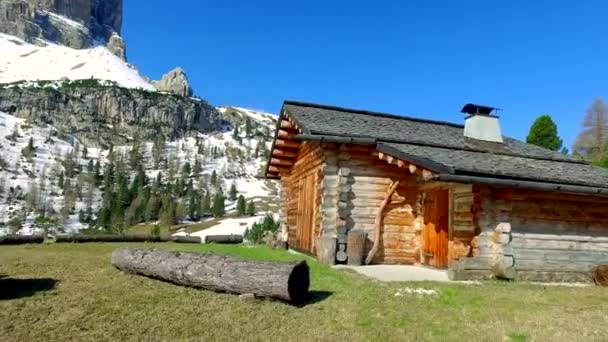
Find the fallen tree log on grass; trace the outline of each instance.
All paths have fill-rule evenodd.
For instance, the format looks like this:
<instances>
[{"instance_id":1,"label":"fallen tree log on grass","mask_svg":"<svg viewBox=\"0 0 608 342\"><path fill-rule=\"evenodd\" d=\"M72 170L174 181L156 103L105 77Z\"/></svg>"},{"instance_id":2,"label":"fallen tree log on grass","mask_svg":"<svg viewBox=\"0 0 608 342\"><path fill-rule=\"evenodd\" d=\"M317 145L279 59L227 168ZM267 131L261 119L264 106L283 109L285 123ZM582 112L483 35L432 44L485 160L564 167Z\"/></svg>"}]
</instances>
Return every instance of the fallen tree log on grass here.
<instances>
[{"instance_id":1,"label":"fallen tree log on grass","mask_svg":"<svg viewBox=\"0 0 608 342\"><path fill-rule=\"evenodd\" d=\"M200 237L194 236L173 236L173 240L174 242L183 243L202 243L202 241Z\"/></svg>"},{"instance_id":2,"label":"fallen tree log on grass","mask_svg":"<svg viewBox=\"0 0 608 342\"><path fill-rule=\"evenodd\" d=\"M102 242L164 242L170 240L166 237L149 234L75 234L61 234L56 236L55 242L61 243L64 242L79 243Z\"/></svg>"},{"instance_id":3,"label":"fallen tree log on grass","mask_svg":"<svg viewBox=\"0 0 608 342\"><path fill-rule=\"evenodd\" d=\"M40 235L32 235L28 236L24 235L9 235L5 236L0 236L0 245L12 245L29 244L40 243L44 242L44 236Z\"/></svg>"},{"instance_id":4,"label":"fallen tree log on grass","mask_svg":"<svg viewBox=\"0 0 608 342\"><path fill-rule=\"evenodd\" d=\"M238 244L243 242L243 236L241 235L206 235L204 241L205 243L209 243L230 244Z\"/></svg>"},{"instance_id":5,"label":"fallen tree log on grass","mask_svg":"<svg viewBox=\"0 0 608 342\"><path fill-rule=\"evenodd\" d=\"M253 261L232 257L213 254L205 254L124 248L115 250L112 254L112 264L117 268L125 272L167 281L180 285L236 294L254 294L261 297L272 297L295 303L302 303L308 295L309 283L309 269L305 261L297 262L283 262Z\"/></svg>"}]
</instances>

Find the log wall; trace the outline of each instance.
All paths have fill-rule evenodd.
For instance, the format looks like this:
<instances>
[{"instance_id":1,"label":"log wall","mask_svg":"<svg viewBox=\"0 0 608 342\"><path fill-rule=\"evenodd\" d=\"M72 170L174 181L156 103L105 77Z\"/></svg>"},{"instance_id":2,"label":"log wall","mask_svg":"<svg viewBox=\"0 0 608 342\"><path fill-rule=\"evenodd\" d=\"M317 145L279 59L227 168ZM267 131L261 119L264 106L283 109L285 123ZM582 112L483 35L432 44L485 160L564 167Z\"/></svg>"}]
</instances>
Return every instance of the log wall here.
<instances>
[{"instance_id":1,"label":"log wall","mask_svg":"<svg viewBox=\"0 0 608 342\"><path fill-rule=\"evenodd\" d=\"M417 176L413 175L406 169L390 165L373 154L374 149L358 146L347 146L343 145L334 150L326 150L329 155L327 169L336 172L337 187L327 188L324 196L330 200L324 202L328 209L337 208L336 233L339 250L346 247L347 233L353 229L365 231L367 235L364 251L364 255L368 254L376 237L374 233L374 222L378 213L378 209L388 189L393 181L400 180L400 184L384 212L380 240L380 247L371 263L400 264L412 264L420 259L420 234L423 218L416 209L419 198L417 187ZM327 216L326 224L331 225L333 219ZM337 206L334 207L334 201L337 196ZM335 177L333 172L330 176Z\"/></svg>"},{"instance_id":2,"label":"log wall","mask_svg":"<svg viewBox=\"0 0 608 342\"><path fill-rule=\"evenodd\" d=\"M281 178L281 204L282 224L286 226L287 236L287 240L290 247L299 249L305 252L314 253L316 249L316 239L320 234L320 219L321 211L319 210L320 202L321 185L324 179L322 170L325 162L323 153L319 144L313 143L302 143L297 153L297 159L293 166L289 175L286 175ZM312 211L312 219L308 222L301 222L303 210ZM297 229L299 224L303 224L312 225L309 232L302 232ZM310 189L310 183L303 181L307 179L314 179L314 186ZM301 196L304 191L306 196Z\"/></svg>"},{"instance_id":3,"label":"log wall","mask_svg":"<svg viewBox=\"0 0 608 342\"><path fill-rule=\"evenodd\" d=\"M608 262L608 198L562 194L514 189L509 190L484 187L477 190L479 195L474 202L474 206L479 206L478 211L479 233L471 242L472 248L471 257L461 259L452 265L450 274L454 279L496 277L512 279L542 281L592 281L591 273L596 265Z\"/></svg>"}]
</instances>

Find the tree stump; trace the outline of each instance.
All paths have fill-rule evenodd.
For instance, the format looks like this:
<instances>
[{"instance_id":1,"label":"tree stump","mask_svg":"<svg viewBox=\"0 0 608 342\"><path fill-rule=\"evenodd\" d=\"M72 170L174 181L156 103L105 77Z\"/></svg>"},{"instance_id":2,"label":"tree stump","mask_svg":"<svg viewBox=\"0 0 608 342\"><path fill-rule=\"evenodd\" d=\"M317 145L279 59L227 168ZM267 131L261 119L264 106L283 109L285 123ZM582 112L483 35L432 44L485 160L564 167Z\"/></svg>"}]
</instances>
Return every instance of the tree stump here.
<instances>
[{"instance_id":1,"label":"tree stump","mask_svg":"<svg viewBox=\"0 0 608 342\"><path fill-rule=\"evenodd\" d=\"M165 251L122 248L115 250L112 254L112 264L124 272L141 275L174 283L179 285L237 294L253 294L260 297L272 297L295 303L301 303L307 298L309 286L309 268L305 261L297 262L285 262L251 261L238 258L213 254L202 254L173 251Z\"/></svg>"},{"instance_id":2,"label":"tree stump","mask_svg":"<svg viewBox=\"0 0 608 342\"><path fill-rule=\"evenodd\" d=\"M608 286L608 265L599 265L595 268L594 275L594 279L595 283L599 286Z\"/></svg>"},{"instance_id":3,"label":"tree stump","mask_svg":"<svg viewBox=\"0 0 608 342\"><path fill-rule=\"evenodd\" d=\"M318 240L317 256L320 262L330 265L334 265L336 260L337 239L335 237L327 236L321 236Z\"/></svg>"},{"instance_id":4,"label":"tree stump","mask_svg":"<svg viewBox=\"0 0 608 342\"><path fill-rule=\"evenodd\" d=\"M348 264L357 266L363 264L364 252L365 244L367 235L365 231L356 229L349 231L348 236L347 248L348 260Z\"/></svg>"}]
</instances>

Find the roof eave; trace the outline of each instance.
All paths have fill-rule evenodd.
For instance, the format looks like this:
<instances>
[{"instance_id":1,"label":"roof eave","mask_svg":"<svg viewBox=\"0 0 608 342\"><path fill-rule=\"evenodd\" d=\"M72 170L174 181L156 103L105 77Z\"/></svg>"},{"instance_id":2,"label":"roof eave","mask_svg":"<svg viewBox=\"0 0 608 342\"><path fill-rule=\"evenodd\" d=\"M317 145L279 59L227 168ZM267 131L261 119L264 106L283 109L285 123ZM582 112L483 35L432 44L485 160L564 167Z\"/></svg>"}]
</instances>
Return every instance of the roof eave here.
<instances>
[{"instance_id":1,"label":"roof eave","mask_svg":"<svg viewBox=\"0 0 608 342\"><path fill-rule=\"evenodd\" d=\"M533 190L579 194L601 196L608 196L608 188L586 186L566 184L540 182L534 181L517 180L486 177L470 176L441 173L432 178L434 180L448 182L470 184L476 184L489 185L501 187L515 188Z\"/></svg>"}]
</instances>

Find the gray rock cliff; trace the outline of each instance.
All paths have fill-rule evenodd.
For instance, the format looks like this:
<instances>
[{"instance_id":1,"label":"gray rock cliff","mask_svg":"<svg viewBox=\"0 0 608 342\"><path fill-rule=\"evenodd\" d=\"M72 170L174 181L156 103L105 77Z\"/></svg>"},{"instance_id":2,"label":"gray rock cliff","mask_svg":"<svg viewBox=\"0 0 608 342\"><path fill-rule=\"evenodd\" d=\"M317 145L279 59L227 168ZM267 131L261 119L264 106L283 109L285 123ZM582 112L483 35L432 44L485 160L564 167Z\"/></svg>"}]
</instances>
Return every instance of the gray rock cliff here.
<instances>
[{"instance_id":1,"label":"gray rock cliff","mask_svg":"<svg viewBox=\"0 0 608 342\"><path fill-rule=\"evenodd\" d=\"M86 48L100 44L105 45L111 43L115 48L117 41L111 42L111 38L115 35L120 35L122 22L122 0L0 0L0 32L16 36L28 42L42 45L47 41L78 49ZM119 56L124 58L124 41L120 49L111 49L117 51Z\"/></svg>"},{"instance_id":2,"label":"gray rock cliff","mask_svg":"<svg viewBox=\"0 0 608 342\"><path fill-rule=\"evenodd\" d=\"M82 80L84 81L64 82L60 88L46 87L21 87L14 85L0 85L0 111L30 120L34 124L40 125L51 124L64 134L73 134L87 144L107 147L111 143L117 144L125 142L134 137L153 141L159 134L171 139L186 135L191 132L211 132L220 130L223 122L221 113L214 107L202 100L175 95L125 88L115 85L103 85L95 80Z\"/></svg>"},{"instance_id":3,"label":"gray rock cliff","mask_svg":"<svg viewBox=\"0 0 608 342\"><path fill-rule=\"evenodd\" d=\"M189 83L187 76L182 68L178 67L163 75L160 81L153 81L153 83L158 90L170 92L178 95L191 97L193 93L193 91Z\"/></svg>"}]
</instances>

